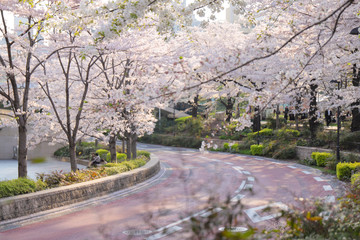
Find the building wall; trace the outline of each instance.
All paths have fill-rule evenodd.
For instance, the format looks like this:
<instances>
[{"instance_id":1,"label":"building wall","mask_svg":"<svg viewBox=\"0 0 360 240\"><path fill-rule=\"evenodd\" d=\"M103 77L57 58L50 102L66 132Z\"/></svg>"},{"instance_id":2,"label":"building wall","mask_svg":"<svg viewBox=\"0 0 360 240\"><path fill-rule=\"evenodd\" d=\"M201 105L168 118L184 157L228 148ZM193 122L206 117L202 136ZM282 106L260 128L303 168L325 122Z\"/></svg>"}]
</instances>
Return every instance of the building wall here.
<instances>
[{"instance_id":1,"label":"building wall","mask_svg":"<svg viewBox=\"0 0 360 240\"><path fill-rule=\"evenodd\" d=\"M14 154L14 147L17 147L17 143L18 139L17 134L17 130L18 129L14 128L5 127L0 130L0 159L12 159L15 157Z\"/></svg>"}]
</instances>

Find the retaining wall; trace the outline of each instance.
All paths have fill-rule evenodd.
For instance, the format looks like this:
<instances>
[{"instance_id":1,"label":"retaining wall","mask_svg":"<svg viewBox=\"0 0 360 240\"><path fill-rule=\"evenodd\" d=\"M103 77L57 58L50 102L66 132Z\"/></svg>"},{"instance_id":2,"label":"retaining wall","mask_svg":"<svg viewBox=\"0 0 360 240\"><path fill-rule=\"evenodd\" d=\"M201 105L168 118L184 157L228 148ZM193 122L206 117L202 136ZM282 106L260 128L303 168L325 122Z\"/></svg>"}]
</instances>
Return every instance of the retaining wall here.
<instances>
[{"instance_id":1,"label":"retaining wall","mask_svg":"<svg viewBox=\"0 0 360 240\"><path fill-rule=\"evenodd\" d=\"M326 149L313 147L307 147L297 146L296 149L297 154L297 158L301 160L308 158L309 160L311 157L311 153L314 152L326 152L336 154L334 150L330 149ZM356 153L347 152L345 151L341 151L341 154L347 155L350 154L357 155L360 159L360 154Z\"/></svg>"},{"instance_id":2,"label":"retaining wall","mask_svg":"<svg viewBox=\"0 0 360 240\"><path fill-rule=\"evenodd\" d=\"M17 196L0 199L0 220L6 220L23 216L75 203L92 198L97 197L129 187L146 180L155 175L160 169L160 162L153 154L150 161L145 165L131 171L87 182L70 185L41 191Z\"/></svg>"}]
</instances>

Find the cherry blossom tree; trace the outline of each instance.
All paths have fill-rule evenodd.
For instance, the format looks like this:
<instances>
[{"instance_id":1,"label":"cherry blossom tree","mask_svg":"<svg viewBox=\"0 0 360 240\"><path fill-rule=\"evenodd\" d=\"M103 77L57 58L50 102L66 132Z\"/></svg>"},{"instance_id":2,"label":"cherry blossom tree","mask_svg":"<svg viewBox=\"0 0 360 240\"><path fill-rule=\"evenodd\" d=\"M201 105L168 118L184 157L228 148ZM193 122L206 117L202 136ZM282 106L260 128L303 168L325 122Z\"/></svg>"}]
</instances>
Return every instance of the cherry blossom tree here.
<instances>
[{"instance_id":1,"label":"cherry blossom tree","mask_svg":"<svg viewBox=\"0 0 360 240\"><path fill-rule=\"evenodd\" d=\"M10 116L10 121L6 122L2 118L2 124L17 126L18 130L18 177L27 177L27 145L28 123L30 115L29 108L29 95L40 66L52 55L58 50L50 48L42 44L43 40L42 34L46 31L46 22L54 13L49 10L52 5L52 1L21 1L9 0L0 2L1 27L0 27L1 35L5 43L1 45L0 60L1 75L5 80L0 87L0 100L7 102L13 111L13 115ZM13 24L17 19L19 21Z\"/></svg>"}]
</instances>

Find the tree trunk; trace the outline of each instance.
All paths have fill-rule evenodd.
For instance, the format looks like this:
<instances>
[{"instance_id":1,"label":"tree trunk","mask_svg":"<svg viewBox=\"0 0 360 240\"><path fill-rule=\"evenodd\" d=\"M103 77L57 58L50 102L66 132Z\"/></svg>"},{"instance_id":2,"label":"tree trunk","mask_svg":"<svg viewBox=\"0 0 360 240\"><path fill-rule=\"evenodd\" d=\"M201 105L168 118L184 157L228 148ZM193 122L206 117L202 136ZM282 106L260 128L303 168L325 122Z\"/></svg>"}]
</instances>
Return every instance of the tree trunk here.
<instances>
[{"instance_id":1,"label":"tree trunk","mask_svg":"<svg viewBox=\"0 0 360 240\"><path fill-rule=\"evenodd\" d=\"M277 104L276 109L276 129L279 129L280 127L279 112L280 114L279 108L279 104Z\"/></svg>"},{"instance_id":2,"label":"tree trunk","mask_svg":"<svg viewBox=\"0 0 360 240\"><path fill-rule=\"evenodd\" d=\"M254 114L255 112L253 123L253 132L257 132L261 130L261 118L259 110L259 107L255 107Z\"/></svg>"},{"instance_id":3,"label":"tree trunk","mask_svg":"<svg viewBox=\"0 0 360 240\"><path fill-rule=\"evenodd\" d=\"M352 109L352 117L351 128L351 132L360 131L360 115L359 108L356 107Z\"/></svg>"},{"instance_id":4,"label":"tree trunk","mask_svg":"<svg viewBox=\"0 0 360 240\"><path fill-rule=\"evenodd\" d=\"M299 131L300 131L299 124L299 114L297 113L295 114L295 118L296 130Z\"/></svg>"},{"instance_id":5,"label":"tree trunk","mask_svg":"<svg viewBox=\"0 0 360 240\"><path fill-rule=\"evenodd\" d=\"M122 138L122 153L125 153L125 138Z\"/></svg>"},{"instance_id":6,"label":"tree trunk","mask_svg":"<svg viewBox=\"0 0 360 240\"><path fill-rule=\"evenodd\" d=\"M313 140L316 138L317 130L319 124L317 121L317 113L316 115L317 107L316 96L317 92L316 90L318 86L317 84L310 84L310 93L311 97L310 97L309 116L309 126L311 135L311 139Z\"/></svg>"},{"instance_id":7,"label":"tree trunk","mask_svg":"<svg viewBox=\"0 0 360 240\"><path fill-rule=\"evenodd\" d=\"M18 175L19 179L21 177L26 178L27 176L27 143L27 127L25 126L19 126L18 129L19 138L18 141Z\"/></svg>"},{"instance_id":8,"label":"tree trunk","mask_svg":"<svg viewBox=\"0 0 360 240\"><path fill-rule=\"evenodd\" d=\"M240 118L240 103L238 103L236 109L236 114L235 118L237 119Z\"/></svg>"},{"instance_id":9,"label":"tree trunk","mask_svg":"<svg viewBox=\"0 0 360 240\"><path fill-rule=\"evenodd\" d=\"M131 147L132 159L136 159L137 157L137 148L136 141L137 137L136 134L133 134L131 137Z\"/></svg>"},{"instance_id":10,"label":"tree trunk","mask_svg":"<svg viewBox=\"0 0 360 240\"><path fill-rule=\"evenodd\" d=\"M354 108L352 108L352 117L351 128L351 132L360 131L360 112L358 107L360 103L360 102L359 98L358 100L350 105ZM352 83L354 87L359 87L360 85L360 72L358 68L357 70L356 64L353 64L353 76Z\"/></svg>"},{"instance_id":11,"label":"tree trunk","mask_svg":"<svg viewBox=\"0 0 360 240\"><path fill-rule=\"evenodd\" d=\"M116 149L116 136L111 136L109 140L109 144L110 156L111 162L116 162L117 164Z\"/></svg>"},{"instance_id":12,"label":"tree trunk","mask_svg":"<svg viewBox=\"0 0 360 240\"><path fill-rule=\"evenodd\" d=\"M197 94L194 98L194 102L192 104L192 111L191 111L193 119L194 118L196 118L198 113L198 103L199 97Z\"/></svg>"},{"instance_id":13,"label":"tree trunk","mask_svg":"<svg viewBox=\"0 0 360 240\"><path fill-rule=\"evenodd\" d=\"M131 149L132 151L131 146L131 140L130 133L128 137L127 138L126 143L126 147L127 151L126 149L127 159L130 160L132 158L131 153L132 155Z\"/></svg>"},{"instance_id":14,"label":"tree trunk","mask_svg":"<svg viewBox=\"0 0 360 240\"><path fill-rule=\"evenodd\" d=\"M232 117L233 109L234 102L233 102L231 97L229 97L227 101L227 104L225 105L226 107L226 113L227 119L226 117L226 122L230 122Z\"/></svg>"},{"instance_id":15,"label":"tree trunk","mask_svg":"<svg viewBox=\"0 0 360 240\"><path fill-rule=\"evenodd\" d=\"M69 149L70 157L71 171L75 172L76 171L77 171L76 154L76 145L74 141L69 141Z\"/></svg>"}]
</instances>

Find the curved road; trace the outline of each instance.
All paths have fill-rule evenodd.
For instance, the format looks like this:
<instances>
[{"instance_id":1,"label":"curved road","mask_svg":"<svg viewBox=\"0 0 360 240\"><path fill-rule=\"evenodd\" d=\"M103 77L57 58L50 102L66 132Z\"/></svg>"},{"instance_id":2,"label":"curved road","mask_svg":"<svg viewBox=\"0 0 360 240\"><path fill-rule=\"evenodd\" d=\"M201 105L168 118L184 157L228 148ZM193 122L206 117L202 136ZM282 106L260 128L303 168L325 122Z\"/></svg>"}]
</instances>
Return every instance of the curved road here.
<instances>
[{"instance_id":1,"label":"curved road","mask_svg":"<svg viewBox=\"0 0 360 240\"><path fill-rule=\"evenodd\" d=\"M300 165L258 157L212 152L203 154L196 150L139 144L140 148L150 151L162 162L162 169L155 177L139 185L99 198L62 208L56 209L9 221L0 222L0 240L35 240L50 239L54 240L111 239L146 239L150 240L161 239L186 239L187 234L184 230L190 217L207 217L209 212L208 204L209 196L224 202L229 197L233 203L241 199L244 206L244 217L250 225L262 228L270 227L278 223L274 219L276 212L266 213L261 211L269 205L281 209L286 209L289 205L298 204L297 199L319 197L331 202L335 201L336 195L335 190L336 180L320 175L319 171Z\"/></svg>"}]
</instances>

